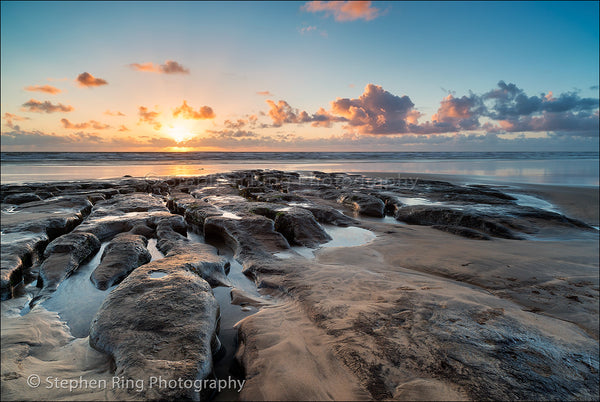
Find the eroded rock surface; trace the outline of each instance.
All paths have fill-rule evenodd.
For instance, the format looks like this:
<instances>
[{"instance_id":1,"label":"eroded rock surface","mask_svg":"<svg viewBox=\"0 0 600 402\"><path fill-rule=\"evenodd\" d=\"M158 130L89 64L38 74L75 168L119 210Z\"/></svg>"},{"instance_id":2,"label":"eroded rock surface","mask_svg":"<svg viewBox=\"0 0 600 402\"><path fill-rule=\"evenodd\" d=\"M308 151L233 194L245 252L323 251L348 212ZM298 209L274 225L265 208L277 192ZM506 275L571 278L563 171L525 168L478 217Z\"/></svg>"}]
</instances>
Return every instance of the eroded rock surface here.
<instances>
[{"instance_id":1,"label":"eroded rock surface","mask_svg":"<svg viewBox=\"0 0 600 402\"><path fill-rule=\"evenodd\" d=\"M114 237L104 250L100 264L96 268L91 274L90 279L98 289L105 290L117 283L118 283L132 271L139 266L150 262L151 256L146 248L147 244L147 239L143 236L130 233L121 233Z\"/></svg>"},{"instance_id":2,"label":"eroded rock surface","mask_svg":"<svg viewBox=\"0 0 600 402\"><path fill-rule=\"evenodd\" d=\"M105 300L93 321L90 330L90 343L94 348L113 356L116 367L115 376L123 376L128 379L143 379L147 385L152 377L161 377L168 381L206 379L211 374L213 366L212 357L217 340L216 335L219 316L219 307L209 284L197 275L189 271L181 261L170 258L165 258L145 265L133 271ZM145 387L141 394L132 389L122 391L141 399L164 400L199 399L193 388Z\"/></svg>"}]
</instances>

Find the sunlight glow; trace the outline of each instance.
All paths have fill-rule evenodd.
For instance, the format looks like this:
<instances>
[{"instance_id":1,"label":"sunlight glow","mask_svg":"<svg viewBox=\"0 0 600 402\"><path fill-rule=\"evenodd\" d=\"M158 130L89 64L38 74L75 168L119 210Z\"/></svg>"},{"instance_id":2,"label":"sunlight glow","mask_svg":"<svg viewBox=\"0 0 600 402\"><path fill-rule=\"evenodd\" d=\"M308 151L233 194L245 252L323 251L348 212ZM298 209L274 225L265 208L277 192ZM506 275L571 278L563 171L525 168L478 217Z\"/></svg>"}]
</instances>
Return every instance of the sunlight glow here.
<instances>
[{"instance_id":1,"label":"sunlight glow","mask_svg":"<svg viewBox=\"0 0 600 402\"><path fill-rule=\"evenodd\" d=\"M168 129L168 134L178 143L191 139L193 135L186 127L182 126L175 126L173 127Z\"/></svg>"}]
</instances>

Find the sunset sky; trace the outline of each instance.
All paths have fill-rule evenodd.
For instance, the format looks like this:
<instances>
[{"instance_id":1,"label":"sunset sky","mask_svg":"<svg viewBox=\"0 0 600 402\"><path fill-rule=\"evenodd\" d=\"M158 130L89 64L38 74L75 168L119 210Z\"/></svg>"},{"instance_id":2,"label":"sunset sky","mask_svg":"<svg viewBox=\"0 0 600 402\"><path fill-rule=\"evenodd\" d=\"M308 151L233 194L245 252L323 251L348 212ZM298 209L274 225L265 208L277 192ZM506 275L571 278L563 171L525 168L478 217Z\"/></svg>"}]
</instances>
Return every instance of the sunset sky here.
<instances>
[{"instance_id":1,"label":"sunset sky","mask_svg":"<svg viewBox=\"0 0 600 402\"><path fill-rule=\"evenodd\" d=\"M1 135L2 151L277 151L576 151L597 150L599 133L599 2L142 2L1 2Z\"/></svg>"}]
</instances>

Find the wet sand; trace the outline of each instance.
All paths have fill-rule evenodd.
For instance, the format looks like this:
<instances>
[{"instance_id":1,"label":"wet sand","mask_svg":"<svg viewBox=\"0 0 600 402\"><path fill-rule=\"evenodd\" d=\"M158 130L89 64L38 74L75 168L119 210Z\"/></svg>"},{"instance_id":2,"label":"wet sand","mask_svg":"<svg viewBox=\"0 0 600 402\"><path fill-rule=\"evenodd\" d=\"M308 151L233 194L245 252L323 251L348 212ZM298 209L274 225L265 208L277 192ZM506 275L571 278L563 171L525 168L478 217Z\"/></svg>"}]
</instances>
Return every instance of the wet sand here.
<instances>
[{"instance_id":1,"label":"wet sand","mask_svg":"<svg viewBox=\"0 0 600 402\"><path fill-rule=\"evenodd\" d=\"M542 228L540 234L524 240L494 238L488 241L468 239L425 226L409 225L390 218L366 218L331 202L334 207L357 220L358 231L344 239L354 229L330 228L333 241L316 249L296 247L274 256L281 261L281 273L261 276L261 293L274 303L242 312L240 306L227 306L221 329L230 360L237 337L240 343L236 355L247 383L240 394L222 394L217 399L239 398L243 400L461 400L510 397L513 388L531 383L530 399L550 388L557 379L571 388L546 396L597 400L598 367L599 257L597 232ZM24 316L19 315L28 297L2 301L2 400L115 399L115 395L105 390L51 390L28 387L20 381L32 373L58 377L112 380L111 360L90 347L86 337L75 338L57 314L38 306ZM495 183L506 192L534 195L563 213L597 227L598 223L598 188ZM227 288L215 288L222 307L228 296ZM452 180L446 175L417 176L433 180ZM218 377L230 374L228 366L217 366ZM399 177L389 173L366 173L371 177ZM473 178L453 177L456 182L471 183ZM241 276L241 265L231 272Z\"/></svg>"}]
</instances>

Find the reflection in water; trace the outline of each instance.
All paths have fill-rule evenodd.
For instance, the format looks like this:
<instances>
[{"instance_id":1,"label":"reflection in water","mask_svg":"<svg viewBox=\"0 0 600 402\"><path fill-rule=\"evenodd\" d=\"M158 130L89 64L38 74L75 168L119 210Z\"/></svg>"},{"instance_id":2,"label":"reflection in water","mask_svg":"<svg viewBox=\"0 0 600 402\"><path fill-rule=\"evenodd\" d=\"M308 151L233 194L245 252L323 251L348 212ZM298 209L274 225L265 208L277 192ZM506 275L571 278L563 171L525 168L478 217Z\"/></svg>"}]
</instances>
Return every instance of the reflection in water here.
<instances>
[{"instance_id":1,"label":"reflection in water","mask_svg":"<svg viewBox=\"0 0 600 402\"><path fill-rule=\"evenodd\" d=\"M237 170L256 169L273 169L299 171L350 172L371 172L439 174L474 176L487 180L546 184L599 185L598 159L549 159L537 160L515 159L469 159L451 160L437 159L400 161L396 160L308 160L254 160L242 161L212 160L201 164L190 161L173 161L158 163L96 160L92 162L79 161L57 162L46 164L37 161L26 164L6 163L1 164L2 183L62 180L74 180L122 177L125 173L135 177L194 176Z\"/></svg>"},{"instance_id":2,"label":"reflection in water","mask_svg":"<svg viewBox=\"0 0 600 402\"><path fill-rule=\"evenodd\" d=\"M114 286L104 291L97 289L91 281L90 276L93 271L100 263L102 254L108 242L104 242L100 249L92 259L86 263L81 265L78 270L60 284L56 292L53 293L51 298L44 302L43 305L47 310L58 312L62 320L65 321L70 328L73 335L80 338L87 337L89 333L89 327L93 318L103 301L114 287Z\"/></svg>"}]
</instances>

